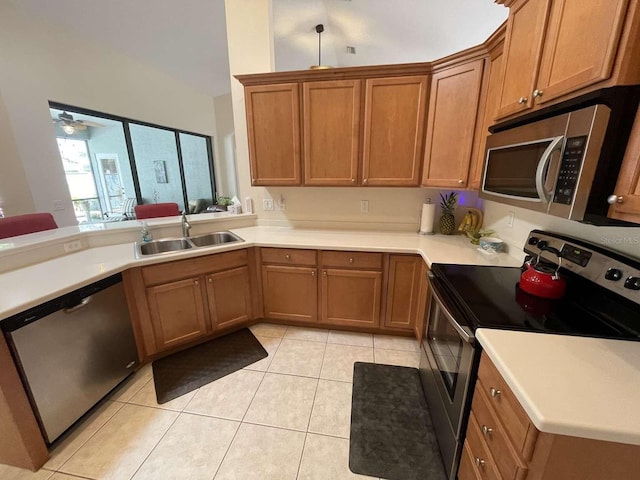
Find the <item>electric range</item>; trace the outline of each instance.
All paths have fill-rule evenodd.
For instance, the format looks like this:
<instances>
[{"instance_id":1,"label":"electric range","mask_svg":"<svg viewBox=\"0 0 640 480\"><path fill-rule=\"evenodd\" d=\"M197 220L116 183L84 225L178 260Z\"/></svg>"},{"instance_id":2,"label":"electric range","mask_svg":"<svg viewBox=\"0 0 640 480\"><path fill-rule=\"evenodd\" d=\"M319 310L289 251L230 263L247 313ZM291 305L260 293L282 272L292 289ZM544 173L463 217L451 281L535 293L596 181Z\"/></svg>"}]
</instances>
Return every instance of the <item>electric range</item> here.
<instances>
[{"instance_id":1,"label":"electric range","mask_svg":"<svg viewBox=\"0 0 640 480\"><path fill-rule=\"evenodd\" d=\"M555 233L534 230L528 236L524 248L528 260L534 257L552 269L557 268L558 258L546 248L561 252L562 262L560 273L567 281L566 294L560 300L550 300L530 295L519 288L522 268L514 267L432 264L429 276L430 298L423 341L420 373L446 470L450 479L455 480L465 434L482 347L475 340L476 328L491 328L640 341L640 261L594 244Z\"/></svg>"}]
</instances>

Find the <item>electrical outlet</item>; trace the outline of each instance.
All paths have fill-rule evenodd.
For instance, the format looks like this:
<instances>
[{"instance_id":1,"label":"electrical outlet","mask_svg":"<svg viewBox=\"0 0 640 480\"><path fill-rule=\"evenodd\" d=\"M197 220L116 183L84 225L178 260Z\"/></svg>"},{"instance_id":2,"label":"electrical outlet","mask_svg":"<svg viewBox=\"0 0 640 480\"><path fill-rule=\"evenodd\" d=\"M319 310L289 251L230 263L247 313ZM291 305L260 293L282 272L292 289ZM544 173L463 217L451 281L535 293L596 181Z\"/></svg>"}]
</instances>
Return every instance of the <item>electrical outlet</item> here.
<instances>
[{"instance_id":1,"label":"electrical outlet","mask_svg":"<svg viewBox=\"0 0 640 480\"><path fill-rule=\"evenodd\" d=\"M54 200L53 203L53 210L56 211L60 211L65 209L64 206L64 204L62 200Z\"/></svg>"},{"instance_id":2,"label":"electrical outlet","mask_svg":"<svg viewBox=\"0 0 640 480\"><path fill-rule=\"evenodd\" d=\"M367 200L361 200L360 205L361 214L362 213L369 213L369 201Z\"/></svg>"},{"instance_id":3,"label":"electrical outlet","mask_svg":"<svg viewBox=\"0 0 640 480\"><path fill-rule=\"evenodd\" d=\"M286 204L283 195L280 195L278 201L277 206L278 210L283 211L286 209Z\"/></svg>"},{"instance_id":4,"label":"electrical outlet","mask_svg":"<svg viewBox=\"0 0 640 480\"><path fill-rule=\"evenodd\" d=\"M263 211L273 211L274 209L274 204L273 199L269 198L267 199L263 199Z\"/></svg>"},{"instance_id":5,"label":"electrical outlet","mask_svg":"<svg viewBox=\"0 0 640 480\"><path fill-rule=\"evenodd\" d=\"M82 248L80 240L76 240L74 241L68 242L64 244L64 247L65 253L69 253L80 250Z\"/></svg>"},{"instance_id":6,"label":"electrical outlet","mask_svg":"<svg viewBox=\"0 0 640 480\"><path fill-rule=\"evenodd\" d=\"M509 211L507 222L508 227L514 228L513 227L515 216L515 212L511 211L510 213Z\"/></svg>"}]
</instances>

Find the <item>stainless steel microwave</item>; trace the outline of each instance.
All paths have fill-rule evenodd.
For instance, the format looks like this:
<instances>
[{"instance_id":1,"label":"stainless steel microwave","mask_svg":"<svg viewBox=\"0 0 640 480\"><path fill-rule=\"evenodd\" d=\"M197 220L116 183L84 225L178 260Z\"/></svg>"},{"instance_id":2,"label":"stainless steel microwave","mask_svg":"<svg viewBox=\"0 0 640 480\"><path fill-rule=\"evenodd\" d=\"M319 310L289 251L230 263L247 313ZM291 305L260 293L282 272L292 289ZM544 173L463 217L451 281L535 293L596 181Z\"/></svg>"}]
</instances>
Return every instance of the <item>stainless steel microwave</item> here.
<instances>
[{"instance_id":1,"label":"stainless steel microwave","mask_svg":"<svg viewBox=\"0 0 640 480\"><path fill-rule=\"evenodd\" d=\"M597 92L508 123L494 126L487 142L483 179L480 194L482 198L560 217L600 225L624 224L606 217L608 209L607 197L613 193L640 94L639 87L617 87Z\"/></svg>"}]
</instances>

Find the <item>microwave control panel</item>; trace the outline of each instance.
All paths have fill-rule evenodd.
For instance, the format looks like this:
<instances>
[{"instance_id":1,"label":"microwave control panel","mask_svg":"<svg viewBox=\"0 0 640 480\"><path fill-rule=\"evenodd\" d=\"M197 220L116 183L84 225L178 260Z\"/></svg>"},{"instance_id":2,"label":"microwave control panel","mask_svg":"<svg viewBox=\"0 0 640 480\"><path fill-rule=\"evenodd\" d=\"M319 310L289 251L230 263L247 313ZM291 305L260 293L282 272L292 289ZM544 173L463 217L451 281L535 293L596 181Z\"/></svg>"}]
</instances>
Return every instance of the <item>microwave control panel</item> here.
<instances>
[{"instance_id":1,"label":"microwave control panel","mask_svg":"<svg viewBox=\"0 0 640 480\"><path fill-rule=\"evenodd\" d=\"M587 136L579 136L567 138L562 157L555 190L554 199L555 203L571 205L580 173L585 151Z\"/></svg>"}]
</instances>

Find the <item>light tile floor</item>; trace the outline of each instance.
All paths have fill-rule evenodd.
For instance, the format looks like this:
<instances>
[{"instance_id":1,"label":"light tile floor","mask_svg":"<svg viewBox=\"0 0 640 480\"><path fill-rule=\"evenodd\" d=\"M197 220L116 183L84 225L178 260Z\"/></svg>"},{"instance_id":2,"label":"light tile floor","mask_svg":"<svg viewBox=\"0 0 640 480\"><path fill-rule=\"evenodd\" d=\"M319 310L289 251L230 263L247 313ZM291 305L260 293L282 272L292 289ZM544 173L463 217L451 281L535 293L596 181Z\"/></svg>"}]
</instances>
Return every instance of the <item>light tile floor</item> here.
<instances>
[{"instance_id":1,"label":"light tile floor","mask_svg":"<svg viewBox=\"0 0 640 480\"><path fill-rule=\"evenodd\" d=\"M37 473L0 465L0 477L4 480L71 480L80 478L124 480L205 479L280 480L293 479L316 480L369 478L349 472L348 461L353 362L362 361L417 367L419 362L419 345L414 339L388 336L260 324L250 328L269 353L267 358L165 404L156 404L151 365L145 366L115 392L89 417L85 419L51 453L51 460Z\"/></svg>"}]
</instances>

